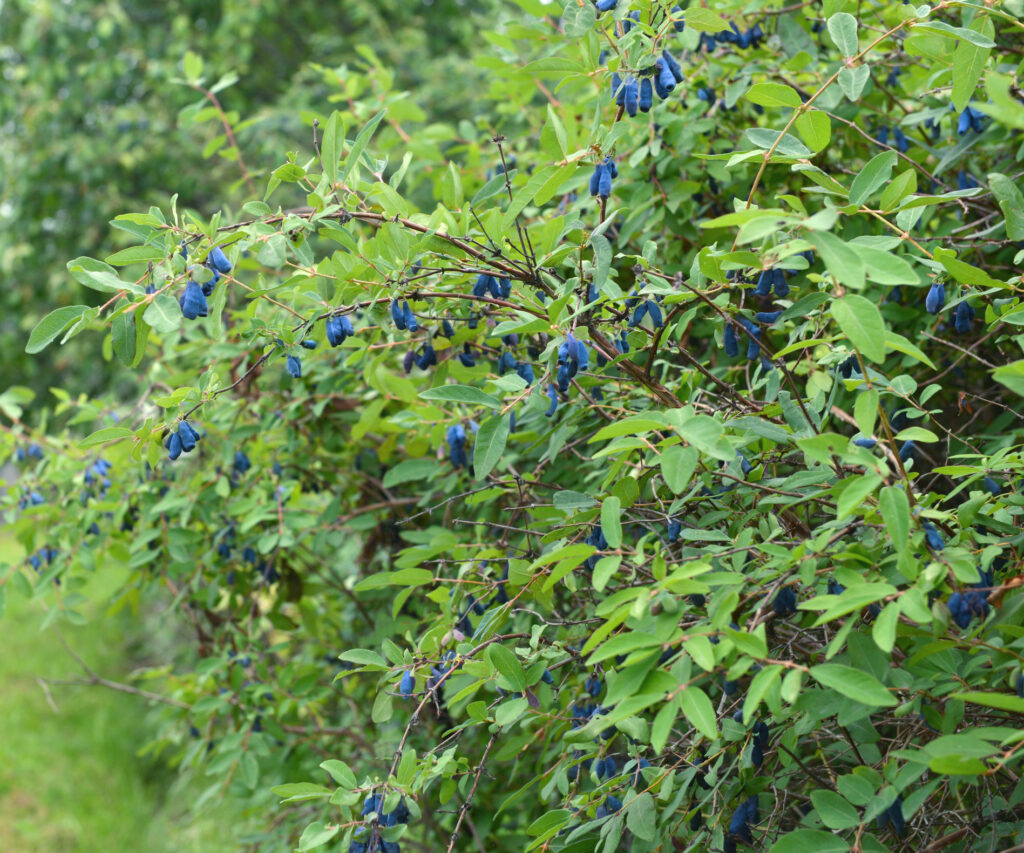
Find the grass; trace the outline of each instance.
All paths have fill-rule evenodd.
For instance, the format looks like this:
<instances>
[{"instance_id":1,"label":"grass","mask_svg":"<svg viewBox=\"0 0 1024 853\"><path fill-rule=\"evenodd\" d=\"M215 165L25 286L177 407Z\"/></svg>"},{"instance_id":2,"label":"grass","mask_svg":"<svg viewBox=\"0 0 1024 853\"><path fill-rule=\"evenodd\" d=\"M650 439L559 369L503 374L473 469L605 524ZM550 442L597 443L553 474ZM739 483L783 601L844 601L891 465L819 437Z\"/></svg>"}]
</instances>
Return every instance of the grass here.
<instances>
[{"instance_id":1,"label":"grass","mask_svg":"<svg viewBox=\"0 0 1024 853\"><path fill-rule=\"evenodd\" d=\"M6 853L95 853L123 850L211 853L235 849L229 842L232 833L208 814L197 821L190 816L192 792L174 783L176 772L137 754L149 737L144 700L96 686L53 686L51 690L58 713L49 704L35 677L78 678L83 675L52 630L39 631L43 613L39 603L28 602L9 589L6 611L0 621L3 648L0 660L0 849ZM116 571L96 573L100 580L84 590L91 603L81 609L90 618L86 626L61 628L69 644L100 674L117 680L132 668L124 643L128 617L106 617L101 606L103 588L118 582ZM0 559L19 559L13 545L0 542Z\"/></svg>"}]
</instances>

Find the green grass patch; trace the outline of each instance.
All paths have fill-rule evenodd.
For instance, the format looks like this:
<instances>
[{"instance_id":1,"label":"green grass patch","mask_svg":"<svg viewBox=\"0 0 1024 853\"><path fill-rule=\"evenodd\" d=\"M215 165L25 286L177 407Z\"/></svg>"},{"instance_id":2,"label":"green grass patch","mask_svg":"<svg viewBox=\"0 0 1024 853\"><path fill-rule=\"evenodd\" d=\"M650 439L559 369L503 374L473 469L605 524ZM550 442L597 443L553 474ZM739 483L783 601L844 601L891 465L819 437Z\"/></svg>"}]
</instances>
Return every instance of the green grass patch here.
<instances>
[{"instance_id":1,"label":"green grass patch","mask_svg":"<svg viewBox=\"0 0 1024 853\"><path fill-rule=\"evenodd\" d=\"M228 832L208 814L195 821L189 813L194 793L176 783L176 771L137 754L147 741L147 704L140 698L96 686L52 686L51 695L57 711L52 708L36 678L78 679L85 675L51 630L39 631L45 612L39 602L28 602L8 588L6 612L0 620L0 635L4 640L0 663L0 849L12 853L108 853L113 850L186 851L213 853L234 849ZM111 617L103 612L104 588L118 585L117 570L101 571L83 592L91 601L80 609L90 618L88 625L60 627L67 641L84 660L100 674L118 681L132 668L124 640L128 627L129 614ZM0 552L5 561L20 558L13 545L3 543Z\"/></svg>"}]
</instances>

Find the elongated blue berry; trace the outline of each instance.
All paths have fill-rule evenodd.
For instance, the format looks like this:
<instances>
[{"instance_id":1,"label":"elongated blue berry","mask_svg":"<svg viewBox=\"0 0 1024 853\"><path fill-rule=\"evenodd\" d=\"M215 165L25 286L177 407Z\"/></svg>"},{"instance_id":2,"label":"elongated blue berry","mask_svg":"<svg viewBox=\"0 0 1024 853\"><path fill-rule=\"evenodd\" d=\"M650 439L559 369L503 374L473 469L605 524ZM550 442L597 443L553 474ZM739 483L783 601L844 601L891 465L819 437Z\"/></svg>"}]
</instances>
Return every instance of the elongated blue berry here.
<instances>
[{"instance_id":1,"label":"elongated blue berry","mask_svg":"<svg viewBox=\"0 0 1024 853\"><path fill-rule=\"evenodd\" d=\"M183 450L179 434L176 432L170 435L167 442L168 456L172 461L179 458Z\"/></svg>"},{"instance_id":2,"label":"elongated blue berry","mask_svg":"<svg viewBox=\"0 0 1024 853\"><path fill-rule=\"evenodd\" d=\"M681 66L672 54L667 49L662 51L662 57L674 76L677 83L681 83L684 78Z\"/></svg>"},{"instance_id":3,"label":"elongated blue berry","mask_svg":"<svg viewBox=\"0 0 1024 853\"><path fill-rule=\"evenodd\" d=\"M635 309L629 323L629 327L635 327L639 325L647 314L649 310L649 303L645 301L639 304Z\"/></svg>"},{"instance_id":4,"label":"elongated blue berry","mask_svg":"<svg viewBox=\"0 0 1024 853\"><path fill-rule=\"evenodd\" d=\"M941 551L944 547L944 543L941 536L932 523L928 521L923 521L922 526L925 532L925 542L930 548L936 551Z\"/></svg>"},{"instance_id":5,"label":"elongated blue berry","mask_svg":"<svg viewBox=\"0 0 1024 853\"><path fill-rule=\"evenodd\" d=\"M785 273L780 267L773 270L773 286L776 296L780 298L787 298L790 288L786 278Z\"/></svg>"},{"instance_id":6,"label":"elongated blue berry","mask_svg":"<svg viewBox=\"0 0 1024 853\"><path fill-rule=\"evenodd\" d=\"M415 685L415 679L411 671L407 670L403 674L400 682L399 689L400 694L404 696L410 696L413 694Z\"/></svg>"},{"instance_id":7,"label":"elongated blue berry","mask_svg":"<svg viewBox=\"0 0 1024 853\"><path fill-rule=\"evenodd\" d=\"M201 288L204 296L208 298L212 295L216 284L219 280L220 274L217 270L213 270L213 274L211 279L201 284Z\"/></svg>"},{"instance_id":8,"label":"elongated blue berry","mask_svg":"<svg viewBox=\"0 0 1024 853\"><path fill-rule=\"evenodd\" d=\"M611 78L611 94L613 101L618 102L619 94L622 89L622 79L618 73L613 72Z\"/></svg>"},{"instance_id":9,"label":"elongated blue berry","mask_svg":"<svg viewBox=\"0 0 1024 853\"><path fill-rule=\"evenodd\" d=\"M442 329L441 333L443 337L450 339L454 337L455 333L454 329L450 321L447 318L442 321Z\"/></svg>"},{"instance_id":10,"label":"elongated blue berry","mask_svg":"<svg viewBox=\"0 0 1024 853\"><path fill-rule=\"evenodd\" d=\"M954 314L954 327L958 334L969 334L975 314L974 310L967 301L958 304Z\"/></svg>"},{"instance_id":11,"label":"elongated blue berry","mask_svg":"<svg viewBox=\"0 0 1024 853\"><path fill-rule=\"evenodd\" d=\"M403 309L402 307L403 318L407 329L411 332L416 332L419 328L418 322L407 301L403 301Z\"/></svg>"},{"instance_id":12,"label":"elongated blue berry","mask_svg":"<svg viewBox=\"0 0 1024 853\"><path fill-rule=\"evenodd\" d=\"M550 400L550 404L545 414L548 418L554 415L557 409L558 401L556 389L555 385L549 383L547 394Z\"/></svg>"},{"instance_id":13,"label":"elongated blue berry","mask_svg":"<svg viewBox=\"0 0 1024 853\"><path fill-rule=\"evenodd\" d=\"M675 86L675 78L668 65L662 58L656 62L653 80L655 93L663 100L668 98Z\"/></svg>"},{"instance_id":14,"label":"elongated blue berry","mask_svg":"<svg viewBox=\"0 0 1024 853\"><path fill-rule=\"evenodd\" d=\"M328 318L325 324L325 331L329 344L334 347L341 345L350 336L354 334L354 330L350 318L346 315L342 315Z\"/></svg>"},{"instance_id":15,"label":"elongated blue berry","mask_svg":"<svg viewBox=\"0 0 1024 853\"><path fill-rule=\"evenodd\" d=\"M203 293L202 289L194 280L189 279L186 284L184 294L178 299L183 315L187 319L193 319L208 316L208 305L206 297Z\"/></svg>"},{"instance_id":16,"label":"elongated blue berry","mask_svg":"<svg viewBox=\"0 0 1024 853\"><path fill-rule=\"evenodd\" d=\"M312 350L316 349L317 345L317 341L309 339L301 340L300 346L308 350Z\"/></svg>"},{"instance_id":17,"label":"elongated blue berry","mask_svg":"<svg viewBox=\"0 0 1024 853\"><path fill-rule=\"evenodd\" d=\"M727 356L734 358L738 356L739 352L739 344L735 328L731 322L726 321L723 337L723 347Z\"/></svg>"},{"instance_id":18,"label":"elongated blue berry","mask_svg":"<svg viewBox=\"0 0 1024 853\"><path fill-rule=\"evenodd\" d=\"M430 343L425 343L422 352L416 362L417 366L421 369L425 370L432 366L437 366L436 352Z\"/></svg>"},{"instance_id":19,"label":"elongated blue berry","mask_svg":"<svg viewBox=\"0 0 1024 853\"><path fill-rule=\"evenodd\" d=\"M931 286L926 297L925 306L928 313L935 315L941 311L945 301L945 292L944 285L938 282L934 282Z\"/></svg>"},{"instance_id":20,"label":"elongated blue berry","mask_svg":"<svg viewBox=\"0 0 1024 853\"><path fill-rule=\"evenodd\" d=\"M301 361L297 356L291 355L286 356L286 368L288 373L294 378L301 378L302 372Z\"/></svg>"},{"instance_id":21,"label":"elongated blue berry","mask_svg":"<svg viewBox=\"0 0 1024 853\"><path fill-rule=\"evenodd\" d=\"M878 444L875 439L862 437L853 439L853 444L860 447L869 449L873 448Z\"/></svg>"},{"instance_id":22,"label":"elongated blue berry","mask_svg":"<svg viewBox=\"0 0 1024 853\"><path fill-rule=\"evenodd\" d=\"M182 421L177 431L183 452L190 452L196 447L197 434L187 421Z\"/></svg>"},{"instance_id":23,"label":"elongated blue berry","mask_svg":"<svg viewBox=\"0 0 1024 853\"><path fill-rule=\"evenodd\" d=\"M393 299L390 308L392 319L397 329L402 330L406 330L406 324L403 311L397 299Z\"/></svg>"},{"instance_id":24,"label":"elongated blue berry","mask_svg":"<svg viewBox=\"0 0 1024 853\"><path fill-rule=\"evenodd\" d=\"M655 328L659 328L663 326L663 319L661 309L655 301L649 300L647 303L649 315Z\"/></svg>"},{"instance_id":25,"label":"elongated blue berry","mask_svg":"<svg viewBox=\"0 0 1024 853\"><path fill-rule=\"evenodd\" d=\"M625 83L624 100L624 106L627 114L631 117L636 117L638 110L639 88L636 78L631 78Z\"/></svg>"},{"instance_id":26,"label":"elongated blue berry","mask_svg":"<svg viewBox=\"0 0 1024 853\"><path fill-rule=\"evenodd\" d=\"M640 111L646 113L650 111L653 105L653 86L650 78L644 77L640 82L638 106Z\"/></svg>"},{"instance_id":27,"label":"elongated blue berry","mask_svg":"<svg viewBox=\"0 0 1024 853\"><path fill-rule=\"evenodd\" d=\"M232 265L221 248L220 246L214 246L211 250L207 257L207 261L210 266L220 274L227 274L232 270Z\"/></svg>"},{"instance_id":28,"label":"elongated blue berry","mask_svg":"<svg viewBox=\"0 0 1024 853\"><path fill-rule=\"evenodd\" d=\"M747 356L748 360L752 360L758 357L760 353L759 340L761 336L761 330L756 327L752 329L748 328L748 332L749 338L747 350Z\"/></svg>"},{"instance_id":29,"label":"elongated blue berry","mask_svg":"<svg viewBox=\"0 0 1024 853\"><path fill-rule=\"evenodd\" d=\"M595 167L590 179L590 193L592 197L596 197L599 193L601 188L601 180L606 168L603 164L599 163Z\"/></svg>"}]
</instances>

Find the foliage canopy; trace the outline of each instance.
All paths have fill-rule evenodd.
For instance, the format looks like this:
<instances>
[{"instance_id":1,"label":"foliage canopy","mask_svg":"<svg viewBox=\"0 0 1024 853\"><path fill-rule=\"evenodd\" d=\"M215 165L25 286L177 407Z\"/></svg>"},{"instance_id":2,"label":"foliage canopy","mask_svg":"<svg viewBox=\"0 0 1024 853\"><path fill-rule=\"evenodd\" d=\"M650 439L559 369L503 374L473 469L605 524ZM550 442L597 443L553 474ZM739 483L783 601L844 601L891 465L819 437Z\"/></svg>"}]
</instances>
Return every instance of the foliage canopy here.
<instances>
[{"instance_id":1,"label":"foliage canopy","mask_svg":"<svg viewBox=\"0 0 1024 853\"><path fill-rule=\"evenodd\" d=\"M258 813L241 838L254 849L705 850L999 850L1021 842L1024 613L1021 591L1022 284L1024 113L1018 67L1022 3L752 5L679 8L665 0L515 1L477 21L459 102L435 117L396 82L394 57L364 46L330 97L308 104L307 132L259 172L241 147L225 160L242 165L220 203L211 189L116 215L117 251L67 261L70 277L99 296L56 308L30 332L28 351L86 340L141 377L133 403L61 389L38 431L18 421L4 434L25 475L8 499L10 525L34 558L5 572L3 586L52 603L49 619L76 619L76 585L111 559L134 568L115 604L165 607L186 638L177 657L146 674L166 695L158 743L175 762L211 777L206 799L230 790ZM179 115L185 127L214 127L207 155L230 143L236 116L216 109L245 79L212 77L198 52L185 54L180 75L203 96Z\"/></svg>"}]
</instances>

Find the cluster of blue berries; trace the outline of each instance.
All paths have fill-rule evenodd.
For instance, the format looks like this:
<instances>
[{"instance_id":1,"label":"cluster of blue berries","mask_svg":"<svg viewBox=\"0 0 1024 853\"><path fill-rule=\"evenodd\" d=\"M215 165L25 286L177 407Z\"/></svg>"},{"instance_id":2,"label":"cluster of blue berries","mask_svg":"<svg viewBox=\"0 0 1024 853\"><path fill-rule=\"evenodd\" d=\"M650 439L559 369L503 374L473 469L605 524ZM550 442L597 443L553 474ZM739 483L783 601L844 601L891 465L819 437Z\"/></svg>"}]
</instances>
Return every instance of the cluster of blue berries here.
<instances>
[{"instance_id":1,"label":"cluster of blue berries","mask_svg":"<svg viewBox=\"0 0 1024 853\"><path fill-rule=\"evenodd\" d=\"M474 296L481 297L489 295L494 299L508 299L511 294L511 279L480 273L474 284L472 292Z\"/></svg>"},{"instance_id":2,"label":"cluster of blue berries","mask_svg":"<svg viewBox=\"0 0 1024 853\"><path fill-rule=\"evenodd\" d=\"M19 446L15 452L15 457L17 461L21 462L27 459L43 459L43 450L38 444L32 443L27 449Z\"/></svg>"},{"instance_id":3,"label":"cluster of blue berries","mask_svg":"<svg viewBox=\"0 0 1024 853\"><path fill-rule=\"evenodd\" d=\"M169 432L165 438L164 445L168 452L168 457L171 461L178 459L183 452L188 453L192 451L200 440L200 435L187 420L183 420L175 432Z\"/></svg>"},{"instance_id":4,"label":"cluster of blue berries","mask_svg":"<svg viewBox=\"0 0 1024 853\"><path fill-rule=\"evenodd\" d=\"M958 626L965 630L975 616L982 620L986 618L990 609L988 598L989 593L994 585L994 571L990 569L986 571L979 571L979 580L968 589L963 592L956 592L951 595L948 604L951 615Z\"/></svg>"},{"instance_id":5,"label":"cluster of blue berries","mask_svg":"<svg viewBox=\"0 0 1024 853\"><path fill-rule=\"evenodd\" d=\"M391 302L390 310L392 319L397 329L404 331L416 332L420 328L417 320L411 309L407 300L405 300L400 307L397 298Z\"/></svg>"},{"instance_id":6,"label":"cluster of blue berries","mask_svg":"<svg viewBox=\"0 0 1024 853\"><path fill-rule=\"evenodd\" d=\"M446 441L449 446L449 458L455 468L459 468L468 467L468 459L466 451L466 445L467 437L465 429L461 424L455 424L448 427L446 434Z\"/></svg>"},{"instance_id":7,"label":"cluster of blue berries","mask_svg":"<svg viewBox=\"0 0 1024 853\"><path fill-rule=\"evenodd\" d=\"M607 156L599 163L595 167L590 179L590 192L591 196L607 199L611 194L613 178L618 177L618 169L611 157Z\"/></svg>"},{"instance_id":8,"label":"cluster of blue berries","mask_svg":"<svg viewBox=\"0 0 1024 853\"><path fill-rule=\"evenodd\" d=\"M408 808L402 798L392 812L382 813L384 798L382 794L376 793L366 797L362 809L362 817L374 814L373 823L383 827L392 827L409 822L410 816ZM378 829L374 826L369 827L365 826L356 831L347 853L400 853L400 844L381 840Z\"/></svg>"},{"instance_id":9,"label":"cluster of blue berries","mask_svg":"<svg viewBox=\"0 0 1024 853\"><path fill-rule=\"evenodd\" d=\"M760 23L755 23L753 27L740 31L735 22L730 22L730 29L716 34L701 33L699 47L706 48L709 52L714 50L717 45L731 44L741 49L757 48L766 37Z\"/></svg>"},{"instance_id":10,"label":"cluster of blue berries","mask_svg":"<svg viewBox=\"0 0 1024 853\"><path fill-rule=\"evenodd\" d=\"M223 251L219 246L214 246L207 257L206 264L212 273L212 278L200 286L191 276L187 281L184 293L179 298L179 303L183 316L187 319L193 319L208 316L208 305L207 298L212 295L214 287L222 275L228 274L232 270L232 265ZM187 249L183 244L181 252L183 256L187 256Z\"/></svg>"}]
</instances>

